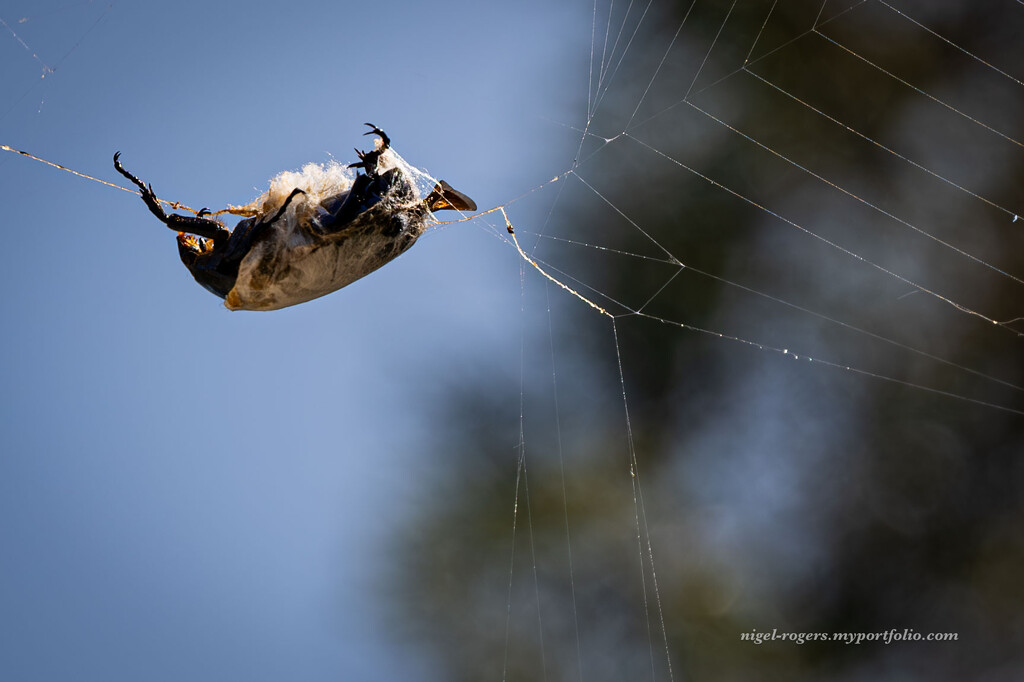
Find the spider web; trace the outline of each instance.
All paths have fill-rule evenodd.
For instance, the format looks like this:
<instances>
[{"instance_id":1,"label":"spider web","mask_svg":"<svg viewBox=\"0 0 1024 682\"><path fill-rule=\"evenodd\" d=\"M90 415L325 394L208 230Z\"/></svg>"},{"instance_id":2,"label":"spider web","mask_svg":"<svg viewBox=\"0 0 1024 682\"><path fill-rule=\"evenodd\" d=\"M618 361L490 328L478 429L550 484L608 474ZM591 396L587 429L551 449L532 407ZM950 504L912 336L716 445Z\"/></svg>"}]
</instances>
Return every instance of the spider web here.
<instances>
[{"instance_id":1,"label":"spider web","mask_svg":"<svg viewBox=\"0 0 1024 682\"><path fill-rule=\"evenodd\" d=\"M1012 469L1022 441L1022 178L1024 167L1023 3L1006 0L988 15L951 3L861 1L765 2L601 2L588 8L585 116L557 123L569 150L555 176L475 219L503 250L519 260L523 334L513 380L486 379L440 411L477 430L442 434L436 449L459 461L444 480L425 487L429 499L450 484L456 492L411 523L400 555L416 558L398 590L405 627L437 652L447 677L521 679L672 679L768 676L790 679L862 675L883 665L927 665L937 678L1014 665L1010 639L994 637L977 659L956 664L955 651L914 648L861 651L853 660L828 647L756 647L738 638L751 628L837 631L900 628L981 632L1017 621L987 601L1020 597L998 577L1018 564L1014 550L993 551L1021 515L1013 494L991 479ZM30 36L6 15L7 47L43 73L0 116L15 116L36 98L107 10L82 2L94 23L78 22L63 57L38 56ZM959 562L903 546L955 545L958 532L980 535ZM854 572L869 576L859 593ZM939 598L940 587L966 596ZM964 571L990 577L960 580Z\"/></svg>"},{"instance_id":2,"label":"spider web","mask_svg":"<svg viewBox=\"0 0 1024 682\"><path fill-rule=\"evenodd\" d=\"M553 344L523 364L551 365L550 394L542 400L530 378L522 386L551 413L521 409L504 643L502 679L666 679L774 672L792 680L808 659L770 663L738 639L741 630L841 631L857 621L867 630L938 622L925 607L800 608L801 593L823 587L813 576L849 549L830 542L809 518L822 516L833 533L866 533L873 523L900 526L908 539L946 537L949 531L908 528L928 516L956 525L940 512L903 509L886 495L914 497L921 484L913 468L950 475L942 461L1020 450L1021 232L1022 104L1021 9L1007 2L998 16L964 18L962 6L864 1L803 3L594 3L587 111L573 165L548 185L549 219L533 230L511 202L503 211L533 266L591 307L552 316L552 288L523 304L546 312L554 330L603 314L606 330L592 318L571 349ZM602 394L619 394L625 442L618 445L628 489L596 492L592 477L599 464L564 466L577 447L595 459L609 454L615 431L564 438L564 392L586 405L574 419L613 423L611 408L565 386L580 379L580 369L559 370L560 352L578 357L580 344L614 358ZM593 514L578 510L593 495L633 523L633 533L609 531L593 541ZM928 662L936 675L949 674L950 657L916 652L872 652L846 670L868 670L880 660ZM875 448L862 467L894 455L911 471L897 475L851 475L850 451ZM986 615L976 603L945 613L949 629ZM851 494L836 478L900 490ZM546 505L542 522L531 499L560 498L563 515ZM1012 650L994 646L984 664L1001 667ZM909 558L894 570L925 571L928 563ZM936 434L910 436L890 419ZM869 565L881 558L867 549L852 556ZM979 436L978 422L1002 435L994 441ZM631 554L633 568L602 557ZM522 424L547 423L528 437ZM838 514L878 516L838 522ZM940 570L922 582L947 581ZM622 608L611 596L636 600Z\"/></svg>"}]
</instances>

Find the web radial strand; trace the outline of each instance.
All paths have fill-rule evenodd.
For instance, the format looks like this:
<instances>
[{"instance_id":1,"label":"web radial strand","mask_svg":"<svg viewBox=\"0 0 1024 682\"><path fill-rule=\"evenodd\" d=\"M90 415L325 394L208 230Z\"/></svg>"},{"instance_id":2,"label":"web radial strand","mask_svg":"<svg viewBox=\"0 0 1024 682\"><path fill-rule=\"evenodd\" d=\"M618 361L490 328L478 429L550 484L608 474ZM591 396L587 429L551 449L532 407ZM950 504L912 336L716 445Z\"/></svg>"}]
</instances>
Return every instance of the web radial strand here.
<instances>
[{"instance_id":1,"label":"web radial strand","mask_svg":"<svg viewBox=\"0 0 1024 682\"><path fill-rule=\"evenodd\" d=\"M633 495L633 504L635 518L645 621L647 632L651 674L652 679L656 679L655 646L655 634L651 627L651 610L648 588L647 568L645 564L649 565L651 589L654 597L654 613L660 625L660 633L664 646L664 653L669 679L674 680L671 660L671 656L660 591L657 580L653 548L650 538L650 529L648 524L630 415L617 323L613 318L612 327L620 384L627 440L627 448L629 472Z\"/></svg>"},{"instance_id":2,"label":"web radial strand","mask_svg":"<svg viewBox=\"0 0 1024 682\"><path fill-rule=\"evenodd\" d=\"M815 29L815 33L828 42L866 64L889 77L955 114L1019 147L1024 147L1020 141L973 116L957 108L938 97L911 83L848 47L817 29Z\"/></svg>"},{"instance_id":3,"label":"web radial strand","mask_svg":"<svg viewBox=\"0 0 1024 682\"><path fill-rule=\"evenodd\" d=\"M896 8L884 0L876 0L880 4L932 35L979 63L1020 86L1024 86L1024 82L999 68L953 41L926 26L912 17Z\"/></svg>"},{"instance_id":4,"label":"web radial strand","mask_svg":"<svg viewBox=\"0 0 1024 682\"><path fill-rule=\"evenodd\" d=\"M895 340L887 336L860 327L756 289L681 262L669 253L669 259L660 259L624 251L546 235L546 239L561 241L578 246L646 261L678 266L671 276L640 306L632 307L623 301L618 300L565 272L552 263L537 259L538 263L551 272L555 273L561 282L574 282L575 289L589 290L594 297L602 298L628 312L615 317L627 316L631 314L646 316L644 309L659 296L684 269L749 294L783 306L898 349L1016 391L1024 391L1023 387L975 369ZM611 201L590 184L586 185L616 212L627 220L630 225L649 239L654 239ZM785 349L772 348L754 341L749 342L762 349L781 352ZM961 398L955 394L947 393L948 397ZM810 359L805 352L796 354ZM1002 324L1009 324L1017 320L1008 320ZM820 358L816 361L824 363Z\"/></svg>"},{"instance_id":5,"label":"web radial strand","mask_svg":"<svg viewBox=\"0 0 1024 682\"><path fill-rule=\"evenodd\" d=\"M773 3L765 17L758 32L755 37L744 59L743 65L746 66L750 61L751 56L760 40L763 33L778 3L778 0L773 0Z\"/></svg>"},{"instance_id":6,"label":"web radial strand","mask_svg":"<svg viewBox=\"0 0 1024 682\"><path fill-rule=\"evenodd\" d=\"M687 102L692 98L719 85L744 71L744 67L755 64L790 47L803 38L816 32L816 27L811 27L788 39L779 45L751 60L754 49L770 19L777 3L768 12L762 26L743 63L721 77L697 90L689 93L686 98L680 99L642 120L626 126L626 132L634 131L651 121L661 117ZM861 0L822 22L818 25L823 26L837 20L869 0Z\"/></svg>"},{"instance_id":7,"label":"web radial strand","mask_svg":"<svg viewBox=\"0 0 1024 682\"><path fill-rule=\"evenodd\" d=\"M566 538L566 549L574 639L576 648L577 678L582 682L583 678L583 656L576 591L576 583L572 547L572 537L569 513L569 498L566 485L565 459L560 411L553 321L550 301L551 287L546 285L545 290L548 331L548 342L551 358L551 380L557 455L559 471L563 516Z\"/></svg>"},{"instance_id":8,"label":"web radial strand","mask_svg":"<svg viewBox=\"0 0 1024 682\"><path fill-rule=\"evenodd\" d=\"M910 382L905 382L820 357L813 357L806 352L774 346L756 340L740 337L670 320L643 311L658 295L651 296L641 307L633 308L590 286L549 263L539 261L545 268L557 274L562 281L573 282L577 288L590 290L595 297L603 298L628 312L613 315L614 319L638 316L681 328L685 330L713 336L745 345L761 351L779 354L838 369L846 370L879 380L892 381L910 387L936 393L955 400L961 400L1005 411L1019 412L1005 405L976 400L967 396ZM656 292L659 294L685 269L718 282L826 322L903 351L1015 391L1024 391L1024 387L903 343L763 292L692 267L684 265Z\"/></svg>"},{"instance_id":9,"label":"web radial strand","mask_svg":"<svg viewBox=\"0 0 1024 682\"><path fill-rule=\"evenodd\" d=\"M1022 334L1011 327L1004 321L997 320L907 278L831 240L745 196L723 184L697 171L689 166L631 135L628 137L658 155L674 163L741 200L778 219L847 256L915 289L927 294L966 314L974 316L1019 336ZM690 103L690 107L698 108Z\"/></svg>"},{"instance_id":10,"label":"web radial strand","mask_svg":"<svg viewBox=\"0 0 1024 682\"><path fill-rule=\"evenodd\" d=\"M598 83L598 97L595 103L595 109L600 106L600 100L609 87L619 64L624 56L628 51L630 42L628 42L618 60L615 68L611 67L611 63L614 59L620 42L624 33L629 18L634 6L635 0L630 0L623 17L619 24L615 39L607 55L607 59L602 58L602 67L601 76ZM649 8L653 0L649 0L647 7ZM639 29L639 22L636 28Z\"/></svg>"},{"instance_id":11,"label":"web radial strand","mask_svg":"<svg viewBox=\"0 0 1024 682\"><path fill-rule=\"evenodd\" d=\"M765 144L692 103L687 103L694 109L726 128L810 176L907 228L957 253L1020 284L1024 284L1023 280L967 252L882 208L876 204L811 170L771 147ZM997 206L991 202L986 202L1012 216L1013 212ZM948 181L946 182L959 188L955 183ZM976 194L968 193L980 199ZM932 174L945 180L933 172Z\"/></svg>"},{"instance_id":12,"label":"web radial strand","mask_svg":"<svg viewBox=\"0 0 1024 682\"><path fill-rule=\"evenodd\" d=\"M787 97L849 132L857 136L884 151L964 193L1001 211L1011 218L1017 214L1012 211L985 197L980 195L889 147L817 108L799 97L751 70L744 67L746 73ZM980 262L1015 280L1020 280L969 254L962 254ZM933 239L938 239L931 235L927 235Z\"/></svg>"},{"instance_id":13,"label":"web radial strand","mask_svg":"<svg viewBox=\"0 0 1024 682\"><path fill-rule=\"evenodd\" d=\"M683 99L687 100L691 91L698 80L703 70L715 48L721 35L733 12L736 6L737 0L734 0L722 21L700 65L684 95Z\"/></svg>"},{"instance_id":14,"label":"web radial strand","mask_svg":"<svg viewBox=\"0 0 1024 682\"><path fill-rule=\"evenodd\" d=\"M517 530L519 517L520 485L526 486L525 405L525 338L522 332L520 338L520 382L518 440L516 448L516 469L513 502L511 541L508 575L504 645L502 673L502 681L507 680L508 674L513 598L513 588L516 562ZM521 315L525 315L525 267L520 263L519 277L520 285Z\"/></svg>"},{"instance_id":15,"label":"web radial strand","mask_svg":"<svg viewBox=\"0 0 1024 682\"><path fill-rule=\"evenodd\" d=\"M515 559L519 510L520 485L523 480L526 466L525 459L525 447L520 447L516 460L516 469L511 532L511 546L509 562L507 591L504 648L502 671L502 680L507 680L509 661L512 607L513 601L512 597L516 563Z\"/></svg>"},{"instance_id":16,"label":"web radial strand","mask_svg":"<svg viewBox=\"0 0 1024 682\"><path fill-rule=\"evenodd\" d=\"M623 131L627 131L632 127L633 122L643 103L647 97L666 62L695 5L697 0L692 0L684 16L668 44L657 67L654 71L643 92L637 102L626 124L623 128Z\"/></svg>"},{"instance_id":17,"label":"web radial strand","mask_svg":"<svg viewBox=\"0 0 1024 682\"><path fill-rule=\"evenodd\" d=\"M537 555L534 538L534 528L530 500L528 480L528 475L524 465L523 473L524 489L524 495L526 506L528 534L534 590L534 596L536 601L538 642L542 674L542 680L547 681L547 659L544 640L543 603L541 598L540 583L537 565Z\"/></svg>"},{"instance_id":18,"label":"web radial strand","mask_svg":"<svg viewBox=\"0 0 1024 682\"><path fill-rule=\"evenodd\" d=\"M614 0L610 1L605 26L605 32L602 44L600 63L597 85L594 89L595 93L599 93L605 76L607 65L607 53L609 45L611 25L615 6ZM593 115L593 108L590 114Z\"/></svg>"}]
</instances>

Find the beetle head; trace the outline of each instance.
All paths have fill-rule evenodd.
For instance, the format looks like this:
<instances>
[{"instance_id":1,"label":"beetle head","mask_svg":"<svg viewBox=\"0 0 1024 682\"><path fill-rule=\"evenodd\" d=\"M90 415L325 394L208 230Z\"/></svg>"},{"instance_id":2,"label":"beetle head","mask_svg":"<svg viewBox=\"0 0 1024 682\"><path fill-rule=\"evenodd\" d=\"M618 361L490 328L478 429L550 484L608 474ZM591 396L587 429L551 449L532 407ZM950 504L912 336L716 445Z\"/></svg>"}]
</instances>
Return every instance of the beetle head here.
<instances>
[{"instance_id":1,"label":"beetle head","mask_svg":"<svg viewBox=\"0 0 1024 682\"><path fill-rule=\"evenodd\" d=\"M425 200L428 209L432 212L443 210L476 211L477 207L474 201L466 195L454 189L446 181L441 180L435 187Z\"/></svg>"}]
</instances>

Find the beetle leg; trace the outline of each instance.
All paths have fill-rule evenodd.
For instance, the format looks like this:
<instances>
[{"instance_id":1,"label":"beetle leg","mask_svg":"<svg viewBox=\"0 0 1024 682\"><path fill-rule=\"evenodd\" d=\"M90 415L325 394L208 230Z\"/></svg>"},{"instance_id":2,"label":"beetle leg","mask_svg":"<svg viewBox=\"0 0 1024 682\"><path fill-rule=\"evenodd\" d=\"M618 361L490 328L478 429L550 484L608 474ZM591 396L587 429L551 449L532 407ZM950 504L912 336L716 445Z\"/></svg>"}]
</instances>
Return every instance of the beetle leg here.
<instances>
[{"instance_id":1,"label":"beetle leg","mask_svg":"<svg viewBox=\"0 0 1024 682\"><path fill-rule=\"evenodd\" d=\"M362 168L366 171L368 175L376 175L376 168L378 160L384 151L390 148L391 141L388 135L374 124L368 123L364 124L372 128L363 135L377 134L381 139L381 147L368 152L363 152L357 149L355 151L360 161L355 163L349 164L349 168Z\"/></svg>"},{"instance_id":2,"label":"beetle leg","mask_svg":"<svg viewBox=\"0 0 1024 682\"><path fill-rule=\"evenodd\" d=\"M368 126L372 129L363 134L365 135L376 134L381 138L382 144L380 151L383 152L389 148L391 142L389 136L379 128L373 124L368 122L364 124Z\"/></svg>"},{"instance_id":3,"label":"beetle leg","mask_svg":"<svg viewBox=\"0 0 1024 682\"><path fill-rule=\"evenodd\" d=\"M370 165L367 160L369 153L365 153L356 148L353 149L360 160L359 162L352 163L348 165L348 168L363 168L369 171L370 169Z\"/></svg>"},{"instance_id":4,"label":"beetle leg","mask_svg":"<svg viewBox=\"0 0 1024 682\"><path fill-rule=\"evenodd\" d=\"M249 230L247 239L252 243L261 238L267 229L280 219L293 199L300 194L305 195L305 191L299 188L294 188L285 200L281 206L272 217L266 220L258 219L256 223L252 225Z\"/></svg>"},{"instance_id":5,"label":"beetle leg","mask_svg":"<svg viewBox=\"0 0 1024 682\"><path fill-rule=\"evenodd\" d=\"M307 193L300 188L294 188L282 205L274 215L273 217L266 221L260 221L259 226L269 226L276 222L283 214L293 199L298 195L304 195Z\"/></svg>"},{"instance_id":6,"label":"beetle leg","mask_svg":"<svg viewBox=\"0 0 1024 682\"><path fill-rule=\"evenodd\" d=\"M184 216L176 214L167 214L164 210L156 196L151 185L147 185L123 167L119 160L120 152L116 152L113 158L114 166L117 171L139 188L142 199L151 213L172 230L196 235L214 240L215 247L226 243L230 235L230 231L217 221L202 217L203 211L197 216Z\"/></svg>"}]
</instances>

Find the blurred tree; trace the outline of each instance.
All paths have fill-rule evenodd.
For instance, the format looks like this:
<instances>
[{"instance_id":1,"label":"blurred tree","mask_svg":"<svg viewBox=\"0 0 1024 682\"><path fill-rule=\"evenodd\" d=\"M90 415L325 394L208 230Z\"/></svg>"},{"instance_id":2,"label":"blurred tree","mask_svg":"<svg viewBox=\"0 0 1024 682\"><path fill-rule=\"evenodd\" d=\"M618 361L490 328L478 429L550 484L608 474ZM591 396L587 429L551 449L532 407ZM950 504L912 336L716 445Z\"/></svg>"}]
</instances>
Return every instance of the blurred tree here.
<instances>
[{"instance_id":1,"label":"blurred tree","mask_svg":"<svg viewBox=\"0 0 1024 682\"><path fill-rule=\"evenodd\" d=\"M559 237L657 258L677 257L687 268L542 241L540 256L616 301L670 321L795 350L786 356L633 315L610 322L552 288L552 340L543 314L527 351L522 413L518 376L450 377L452 390L439 399L431 460L444 463L396 547L394 575L389 576L396 625L436 654L447 679L619 679L667 678L663 620L675 679L1017 679L1024 668L1024 463L1024 417L928 391L923 386L1024 410L1020 391L904 350L902 343L1020 386L1024 381L1020 338L936 301L801 232L766 211L773 211L883 266L1004 320L1019 314L1019 285L906 228L895 215L1012 273L1024 273L1024 252L1017 227L999 226L985 206L880 148L887 145L978 194L1020 211L1024 155L972 124L941 109L914 88L931 93L1021 140L1021 88L1004 82L1013 99L1001 99L991 71L879 3L827 3L821 20L852 10L808 34L821 2L780 3L758 41L751 70L776 88L743 71L707 88L742 62L772 3L744 3L736 10L685 103L680 102L722 24L729 2L696 7L664 64L657 66L690 3L682 2L649 17L589 128L610 138L631 120L630 139L584 146L580 176L657 240L654 244L572 177L556 212ZM1020 52L1021 7L948 2L911 5L906 11L972 53L998 56ZM957 632L958 642L753 644L739 638L754 629L798 632ZM706 272L886 337L891 344L700 274ZM615 341L620 350L639 477L632 479ZM792 358L807 354L886 377L881 380ZM525 467L517 466L520 423L525 430ZM872 139L854 134L807 107L811 105ZM552 358L557 382L558 427L551 388ZM709 117L763 142L775 155ZM719 186L665 159L678 159ZM840 191L793 164L798 163L846 191ZM651 541L658 593L646 550ZM864 61L890 65L886 75Z\"/></svg>"}]
</instances>

